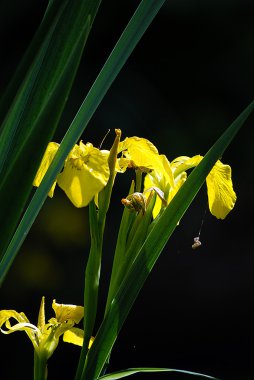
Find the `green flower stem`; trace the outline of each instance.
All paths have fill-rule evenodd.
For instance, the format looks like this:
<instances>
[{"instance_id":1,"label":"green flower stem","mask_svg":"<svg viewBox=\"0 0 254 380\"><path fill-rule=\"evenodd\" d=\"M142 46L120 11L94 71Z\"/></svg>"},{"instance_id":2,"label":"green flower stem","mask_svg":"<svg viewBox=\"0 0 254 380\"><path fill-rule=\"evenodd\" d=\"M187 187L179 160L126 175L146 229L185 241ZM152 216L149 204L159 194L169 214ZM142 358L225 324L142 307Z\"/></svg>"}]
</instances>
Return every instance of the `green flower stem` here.
<instances>
[{"instance_id":1,"label":"green flower stem","mask_svg":"<svg viewBox=\"0 0 254 380\"><path fill-rule=\"evenodd\" d=\"M128 271L135 259L141 247L147 236L150 224L152 220L152 211L155 203L156 197L155 193L152 198L144 215L140 212L135 218L129 231L125 230L126 234L124 238L125 243L124 250L121 254L122 258L121 262L112 274L111 279L110 290L108 296L106 307L105 316L108 311L111 303L117 291ZM125 209L129 214L133 215L129 210Z\"/></svg>"},{"instance_id":2,"label":"green flower stem","mask_svg":"<svg viewBox=\"0 0 254 380\"><path fill-rule=\"evenodd\" d=\"M104 231L104 227L106 216L110 203L111 195L116 173L115 168L116 168L116 164L118 151L118 147L121 137L121 130L117 129L115 130L116 136L114 142L110 150L109 159L108 157L108 162L110 173L110 174L107 185L105 187L98 195L98 202L99 206L98 215L98 221L102 231Z\"/></svg>"},{"instance_id":3,"label":"green flower stem","mask_svg":"<svg viewBox=\"0 0 254 380\"><path fill-rule=\"evenodd\" d=\"M135 192L141 192L142 182L142 172L139 168L135 170L136 178L135 188Z\"/></svg>"},{"instance_id":4,"label":"green flower stem","mask_svg":"<svg viewBox=\"0 0 254 380\"><path fill-rule=\"evenodd\" d=\"M96 317L100 274L101 262L102 250L103 236L99 230L96 206L93 200L89 205L89 218L91 241L91 245L89 254L89 258L87 264L85 274L84 305L85 310L84 323L84 340L75 379L77 380L81 377L88 349L89 342L92 335L93 330Z\"/></svg>"},{"instance_id":5,"label":"green flower stem","mask_svg":"<svg viewBox=\"0 0 254 380\"><path fill-rule=\"evenodd\" d=\"M113 264L107 300L105 311L105 315L106 314L110 303L112 299L112 295L114 292L116 281L117 274L123 263L125 257L127 237L130 229L136 217L135 213L131 213L125 206L124 208L120 225L117 240L114 256ZM134 181L132 181L129 193L129 195L133 193L135 184Z\"/></svg>"},{"instance_id":6,"label":"green flower stem","mask_svg":"<svg viewBox=\"0 0 254 380\"><path fill-rule=\"evenodd\" d=\"M84 321L84 340L78 367L76 374L76 380L80 379L85 363L85 361L91 336L92 336L97 312L98 295L100 276L101 262L104 232L106 217L110 202L111 195L115 177L115 169L119 140L120 142L121 132L116 129L116 137L113 145L110 151L108 161L110 172L109 180L106 186L99 194L98 199L99 208L97 212L96 206L94 201L90 202L89 207L89 218L91 241L91 247L85 273L84 305L85 310Z\"/></svg>"},{"instance_id":7,"label":"green flower stem","mask_svg":"<svg viewBox=\"0 0 254 380\"><path fill-rule=\"evenodd\" d=\"M47 380L47 360L42 358L38 356L38 355L35 350L34 353L34 380Z\"/></svg>"}]
</instances>

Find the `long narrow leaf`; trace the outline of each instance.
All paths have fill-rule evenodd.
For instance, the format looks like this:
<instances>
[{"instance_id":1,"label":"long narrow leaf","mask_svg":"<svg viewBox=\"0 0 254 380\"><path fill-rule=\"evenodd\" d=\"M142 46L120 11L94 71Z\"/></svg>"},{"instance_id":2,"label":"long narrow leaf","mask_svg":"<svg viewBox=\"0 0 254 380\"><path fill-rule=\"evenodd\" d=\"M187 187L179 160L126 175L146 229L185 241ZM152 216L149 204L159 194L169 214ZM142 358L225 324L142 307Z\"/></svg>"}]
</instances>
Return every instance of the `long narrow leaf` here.
<instances>
[{"instance_id":1,"label":"long narrow leaf","mask_svg":"<svg viewBox=\"0 0 254 380\"><path fill-rule=\"evenodd\" d=\"M0 99L0 122L1 124L6 115L8 110L10 107L18 90L30 67L32 62L36 56L45 38L55 19L61 8L63 9L66 5L66 0L54 0L49 2L45 14L38 29L35 34L29 46L11 79L4 91L4 92Z\"/></svg>"},{"instance_id":2,"label":"long narrow leaf","mask_svg":"<svg viewBox=\"0 0 254 380\"><path fill-rule=\"evenodd\" d=\"M208 152L201 162L193 171L184 184L175 196L158 221L154 226L144 244L141 248L136 260L133 264L124 280L111 304L108 312L100 327L93 344L88 354L84 378L98 378L101 372L121 328L135 300L145 281L152 269L166 243L195 196L204 182L212 167L221 156L254 108L254 102L252 102L240 115L222 135Z\"/></svg>"},{"instance_id":3,"label":"long narrow leaf","mask_svg":"<svg viewBox=\"0 0 254 380\"><path fill-rule=\"evenodd\" d=\"M80 137L97 108L103 98L131 53L150 24L165 1L166 0L143 0L137 9L98 76L95 82L81 106L69 129L66 134L54 159L39 188L38 188L27 209L8 247L0 265L0 284L2 283L19 249L39 212L58 173L61 169L65 159L71 149Z\"/></svg>"},{"instance_id":4,"label":"long narrow leaf","mask_svg":"<svg viewBox=\"0 0 254 380\"><path fill-rule=\"evenodd\" d=\"M8 244L20 219L24 207L32 190L32 182L47 144L51 139L60 119L65 104L68 97L89 31L100 0L65 0L60 7L32 64L25 78L5 119L0 139L0 172L1 176L0 189L0 233L1 237L0 246L0 251L4 251Z\"/></svg>"},{"instance_id":5,"label":"long narrow leaf","mask_svg":"<svg viewBox=\"0 0 254 380\"><path fill-rule=\"evenodd\" d=\"M21 134L21 137L24 137L21 131L22 129L22 120L26 115L26 107L30 106L30 112L36 113L39 109L31 104L31 98L36 94L36 83L42 69L43 64L45 65L46 56L50 54L49 47L52 42L57 25L66 5L64 1L62 6L59 10L48 29L41 44L40 48L36 56L32 61L33 63L27 73L20 85L19 91L16 95L15 102L9 106L9 111L5 118L2 128L0 138L0 150L1 154L0 159L0 172L2 177L8 166L6 163L10 157L10 152L13 158L16 149L17 150L21 148L17 143L14 147L14 153L12 150L13 141L17 135ZM47 86L52 84L48 81L45 88L47 92ZM1 188L3 185L3 180L1 183ZM48 71L44 73L49 75ZM11 163L14 161L12 157ZM32 129L29 124L29 129Z\"/></svg>"},{"instance_id":6,"label":"long narrow leaf","mask_svg":"<svg viewBox=\"0 0 254 380\"><path fill-rule=\"evenodd\" d=\"M180 370L176 369L162 368L132 368L128 369L113 373L109 374L99 377L99 379L112 380L120 379L126 377L139 373L153 373L170 372L174 372L200 377L217 380L216 379L216 378L203 374L190 371Z\"/></svg>"}]
</instances>

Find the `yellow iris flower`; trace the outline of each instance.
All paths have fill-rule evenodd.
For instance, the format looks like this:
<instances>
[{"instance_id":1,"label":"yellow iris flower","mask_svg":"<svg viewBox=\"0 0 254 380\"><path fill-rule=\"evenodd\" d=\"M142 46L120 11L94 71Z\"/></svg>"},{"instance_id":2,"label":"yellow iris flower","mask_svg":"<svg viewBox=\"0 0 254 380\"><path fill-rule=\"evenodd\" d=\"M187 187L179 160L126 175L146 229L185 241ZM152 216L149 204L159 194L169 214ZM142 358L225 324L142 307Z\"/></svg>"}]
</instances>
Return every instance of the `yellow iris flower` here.
<instances>
[{"instance_id":1,"label":"yellow iris flower","mask_svg":"<svg viewBox=\"0 0 254 380\"><path fill-rule=\"evenodd\" d=\"M144 182L144 190L147 197L149 194L148 189L155 187L160 189L164 194L168 205L187 178L186 170L194 167L199 164L203 157L198 155L191 158L186 156L178 157L170 163L165 155L160 155L156 147L150 141L134 136L136 137L127 138L119 144L119 151L122 152L122 156L119 160L119 171L125 171L127 167L138 168L147 173ZM236 201L236 195L233 189L231 174L231 169L229 165L224 165L221 161L217 161L206 179L208 195L208 200L210 212L219 219L224 219L233 208ZM154 218L158 215L162 207L164 207L161 199L157 197L153 213Z\"/></svg>"},{"instance_id":2,"label":"yellow iris flower","mask_svg":"<svg viewBox=\"0 0 254 380\"><path fill-rule=\"evenodd\" d=\"M26 316L23 312L19 313L14 310L0 310L0 329L2 333L9 334L18 331L25 331L32 343L35 351L37 353L38 357L44 360L48 360L55 350L59 342L60 335L63 335L63 341L77 345L82 346L83 342L83 330L73 326L79 323L83 317L84 313L84 309L82 306L59 304L53 300L52 307L55 313L55 317L49 319L48 323L45 323L45 299L43 296L41 303L39 313L37 326L31 324ZM13 325L11 324L10 319L14 319L18 322ZM5 329L1 328L5 324ZM92 343L91 339L89 348Z\"/></svg>"},{"instance_id":3,"label":"yellow iris flower","mask_svg":"<svg viewBox=\"0 0 254 380\"><path fill-rule=\"evenodd\" d=\"M220 161L218 160L206 178L209 209L212 215L219 219L224 219L233 208L236 201L236 195L233 189L231 174L231 168L229 165L225 165ZM165 184L165 173L156 170L146 175L145 180L145 189L155 186L158 187L167 194L168 194L166 198L168 205L174 196L183 184L187 178L186 170L193 168L199 164L203 157L198 155L191 158L186 156L179 157L172 161L169 165L173 174L174 181L174 185L166 189ZM157 198L153 213L154 217L156 217L160 211L162 206L161 200Z\"/></svg>"},{"instance_id":4,"label":"yellow iris flower","mask_svg":"<svg viewBox=\"0 0 254 380\"><path fill-rule=\"evenodd\" d=\"M65 161L63 170L57 177L48 195L51 197L53 196L56 183L61 187L73 204L77 207L86 207L92 199L105 187L108 181L110 172L109 170L108 161L109 151L105 150L100 150L96 148L90 143L84 144L81 140L79 145L76 144L69 154ZM34 180L33 185L38 187L42 180L56 153L60 145L54 142L49 142L41 163Z\"/></svg>"}]
</instances>

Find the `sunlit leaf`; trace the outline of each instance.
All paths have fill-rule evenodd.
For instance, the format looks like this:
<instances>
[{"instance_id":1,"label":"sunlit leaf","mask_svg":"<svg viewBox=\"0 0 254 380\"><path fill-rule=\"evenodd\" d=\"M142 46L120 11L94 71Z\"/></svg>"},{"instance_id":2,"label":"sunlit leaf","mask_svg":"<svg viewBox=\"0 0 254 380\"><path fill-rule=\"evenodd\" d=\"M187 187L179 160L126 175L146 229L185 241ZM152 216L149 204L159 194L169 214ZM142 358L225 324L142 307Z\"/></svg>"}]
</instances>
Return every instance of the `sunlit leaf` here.
<instances>
[{"instance_id":1,"label":"sunlit leaf","mask_svg":"<svg viewBox=\"0 0 254 380\"><path fill-rule=\"evenodd\" d=\"M200 377L210 379L215 379L215 378L204 374L188 371L175 369L163 368L131 368L129 369L124 370L117 372L116 372L99 377L99 379L112 380L120 379L126 377L139 373L153 373L172 372L176 373L174 372L185 374L192 376Z\"/></svg>"}]
</instances>

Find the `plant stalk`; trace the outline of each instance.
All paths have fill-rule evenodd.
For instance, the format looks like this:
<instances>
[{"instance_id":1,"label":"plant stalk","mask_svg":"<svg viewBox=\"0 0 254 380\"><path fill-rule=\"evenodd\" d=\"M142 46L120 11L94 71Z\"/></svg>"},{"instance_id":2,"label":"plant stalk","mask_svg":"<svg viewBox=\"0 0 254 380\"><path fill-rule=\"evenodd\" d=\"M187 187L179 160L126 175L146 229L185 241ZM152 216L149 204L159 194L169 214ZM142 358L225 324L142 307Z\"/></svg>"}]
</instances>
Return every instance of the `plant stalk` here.
<instances>
[{"instance_id":1,"label":"plant stalk","mask_svg":"<svg viewBox=\"0 0 254 380\"><path fill-rule=\"evenodd\" d=\"M47 380L47 372L48 374L47 367L47 360L40 357L39 356L35 350L34 351L34 380Z\"/></svg>"}]
</instances>

